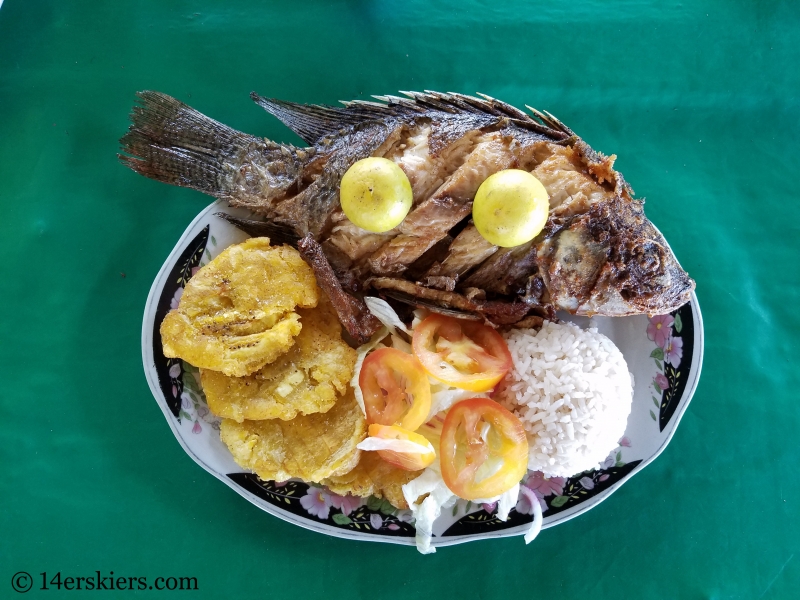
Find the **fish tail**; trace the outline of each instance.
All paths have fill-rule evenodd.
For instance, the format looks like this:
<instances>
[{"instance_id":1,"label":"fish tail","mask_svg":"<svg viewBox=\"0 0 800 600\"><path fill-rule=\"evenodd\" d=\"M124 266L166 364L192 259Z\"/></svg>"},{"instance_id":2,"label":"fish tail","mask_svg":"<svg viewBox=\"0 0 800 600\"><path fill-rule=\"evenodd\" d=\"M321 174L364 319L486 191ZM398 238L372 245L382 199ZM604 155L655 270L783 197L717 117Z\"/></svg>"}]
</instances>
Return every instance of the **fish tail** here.
<instances>
[{"instance_id":1,"label":"fish tail","mask_svg":"<svg viewBox=\"0 0 800 600\"><path fill-rule=\"evenodd\" d=\"M132 123L127 133L120 139L122 153L118 155L122 163L144 176L174 185L192 188L217 197L225 197L230 194L232 185L231 166L237 164L237 160L252 141L258 141L258 138L239 132L208 117L170 96L152 91L137 92L139 103L133 109L131 116Z\"/></svg>"}]
</instances>

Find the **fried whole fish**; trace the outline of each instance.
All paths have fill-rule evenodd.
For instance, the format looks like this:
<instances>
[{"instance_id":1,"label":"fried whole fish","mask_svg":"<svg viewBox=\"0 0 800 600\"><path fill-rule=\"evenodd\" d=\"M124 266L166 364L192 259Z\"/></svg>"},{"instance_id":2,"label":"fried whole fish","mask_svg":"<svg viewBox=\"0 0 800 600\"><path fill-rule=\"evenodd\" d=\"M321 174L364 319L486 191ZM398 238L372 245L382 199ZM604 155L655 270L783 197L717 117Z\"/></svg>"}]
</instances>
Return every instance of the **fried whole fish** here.
<instances>
[{"instance_id":1,"label":"fried whole fish","mask_svg":"<svg viewBox=\"0 0 800 600\"><path fill-rule=\"evenodd\" d=\"M263 222L227 218L249 233L296 245L315 272L320 286L328 293L345 327L357 341L364 341L378 325L357 296L371 292L433 309L509 325L534 315L553 318L559 308L574 314L615 316L668 313L688 301L695 284L678 263L665 240L644 215L643 204L613 165L616 157L600 155L551 114L530 108L533 116L491 97L432 92L376 97L380 102L352 101L338 107L298 104L251 95L254 101L297 133L310 147L296 147L238 132L163 94L146 90L138 94L140 104L133 109L131 127L122 140L122 162L142 175L171 184L190 187L263 215ZM497 248L480 236L470 218L473 198L480 184L491 174L509 168L529 170L543 183L550 197L549 220L535 240L513 248ZM415 202L402 224L387 233L372 233L353 225L341 210L338 193L341 177L354 162L369 156L385 157L399 165L411 182Z\"/></svg>"}]
</instances>

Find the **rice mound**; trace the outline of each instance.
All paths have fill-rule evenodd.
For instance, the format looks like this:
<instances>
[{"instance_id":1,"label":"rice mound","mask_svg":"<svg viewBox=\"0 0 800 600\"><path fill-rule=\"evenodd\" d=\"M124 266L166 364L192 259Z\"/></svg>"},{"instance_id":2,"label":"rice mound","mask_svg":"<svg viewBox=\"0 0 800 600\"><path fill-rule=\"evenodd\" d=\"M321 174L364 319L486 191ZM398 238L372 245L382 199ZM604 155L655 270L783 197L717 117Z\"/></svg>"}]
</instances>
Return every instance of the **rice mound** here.
<instances>
[{"instance_id":1,"label":"rice mound","mask_svg":"<svg viewBox=\"0 0 800 600\"><path fill-rule=\"evenodd\" d=\"M512 330L504 335L513 359L513 368L507 376L498 400L520 418L527 432L530 447L528 468L552 476L568 477L596 467L616 448L625 431L633 397L632 377L622 354L610 339L593 329L584 330L574 324L545 322L539 331L524 329Z\"/></svg>"}]
</instances>

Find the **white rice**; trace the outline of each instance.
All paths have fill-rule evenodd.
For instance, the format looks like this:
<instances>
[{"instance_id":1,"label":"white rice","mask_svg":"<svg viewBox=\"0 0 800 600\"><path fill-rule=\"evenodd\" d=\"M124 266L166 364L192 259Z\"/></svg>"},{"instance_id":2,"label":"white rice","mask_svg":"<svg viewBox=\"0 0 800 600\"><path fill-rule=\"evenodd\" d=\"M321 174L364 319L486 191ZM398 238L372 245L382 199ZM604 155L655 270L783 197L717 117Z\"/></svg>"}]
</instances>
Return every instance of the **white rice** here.
<instances>
[{"instance_id":1,"label":"white rice","mask_svg":"<svg viewBox=\"0 0 800 600\"><path fill-rule=\"evenodd\" d=\"M521 419L528 434L530 448L528 468L550 476L568 477L596 467L616 448L625 431L633 395L632 376L620 351L610 340L595 329L584 330L570 323L557 324L546 321L540 330L512 330L505 335L514 365L506 380L508 385L498 400Z\"/></svg>"}]
</instances>

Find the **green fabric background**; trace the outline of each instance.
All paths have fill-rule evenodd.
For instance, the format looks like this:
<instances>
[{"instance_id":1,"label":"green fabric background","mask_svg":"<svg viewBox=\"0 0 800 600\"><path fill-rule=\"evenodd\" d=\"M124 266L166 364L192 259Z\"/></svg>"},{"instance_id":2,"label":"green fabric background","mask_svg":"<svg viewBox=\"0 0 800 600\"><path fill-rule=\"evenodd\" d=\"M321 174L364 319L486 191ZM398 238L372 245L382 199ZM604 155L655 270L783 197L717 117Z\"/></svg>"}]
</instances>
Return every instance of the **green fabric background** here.
<instances>
[{"instance_id":1,"label":"green fabric background","mask_svg":"<svg viewBox=\"0 0 800 600\"><path fill-rule=\"evenodd\" d=\"M797 174L800 74L800 4L751 0L534 2L354 0L283 2L6 0L0 11L0 237L3 241L0 320L0 598L16 598L8 582L18 570L35 575L31 597L81 597L88 592L39 591L39 572L86 575L98 570L128 576L197 576L200 590L191 597L471 598L797 598L800 588L798 349L800 285ZM705 322L705 362L699 388L671 444L660 458L600 506L569 522L545 531L527 548L519 538L471 543L420 557L413 548L350 542L308 532L263 513L203 471L180 449L146 385L139 356L142 310L152 280L183 230L210 198L143 179L119 165L115 156L137 89L161 90L236 128L288 143L299 139L249 101L249 91L296 101L326 103L407 89L484 92L521 107L525 103L554 112L599 151L619 154L618 164L696 283ZM105 597L159 596L148 592L107 592Z\"/></svg>"}]
</instances>

